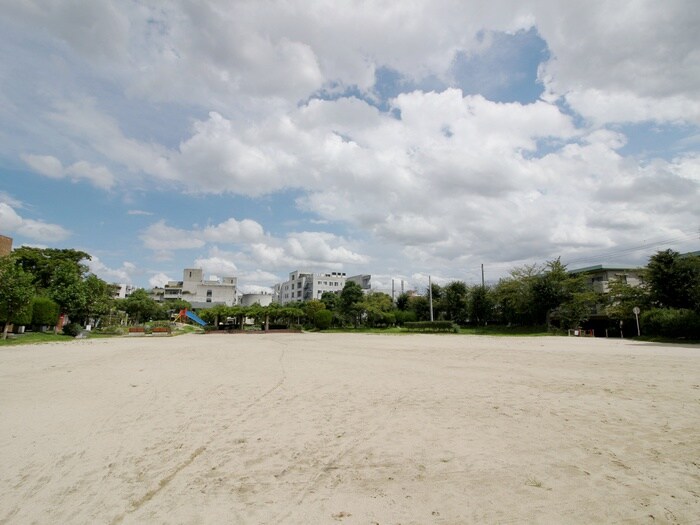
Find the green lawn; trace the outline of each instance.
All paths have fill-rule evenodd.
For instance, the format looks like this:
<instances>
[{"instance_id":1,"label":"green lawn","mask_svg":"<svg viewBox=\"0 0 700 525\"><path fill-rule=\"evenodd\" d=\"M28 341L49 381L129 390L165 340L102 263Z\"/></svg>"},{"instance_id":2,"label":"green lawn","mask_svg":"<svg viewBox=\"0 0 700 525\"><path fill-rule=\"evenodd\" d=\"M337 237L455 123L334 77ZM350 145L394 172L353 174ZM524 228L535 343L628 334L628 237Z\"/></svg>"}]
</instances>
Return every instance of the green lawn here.
<instances>
[{"instance_id":1,"label":"green lawn","mask_svg":"<svg viewBox=\"0 0 700 525\"><path fill-rule=\"evenodd\" d=\"M497 326L478 327L460 327L459 334L466 335L516 336L549 336L554 334L542 326L534 327L513 327ZM454 332L438 332L428 331L422 332L418 330L409 330L399 327L393 327L389 328L334 328L322 331L325 333L364 333L387 334L412 334L421 333L450 334Z\"/></svg>"},{"instance_id":2,"label":"green lawn","mask_svg":"<svg viewBox=\"0 0 700 525\"><path fill-rule=\"evenodd\" d=\"M0 339L0 346L9 346L29 344L37 344L50 342L67 341L74 339L73 337L61 334L56 335L52 332L28 332L24 334L8 334L8 339L4 340Z\"/></svg>"}]
</instances>

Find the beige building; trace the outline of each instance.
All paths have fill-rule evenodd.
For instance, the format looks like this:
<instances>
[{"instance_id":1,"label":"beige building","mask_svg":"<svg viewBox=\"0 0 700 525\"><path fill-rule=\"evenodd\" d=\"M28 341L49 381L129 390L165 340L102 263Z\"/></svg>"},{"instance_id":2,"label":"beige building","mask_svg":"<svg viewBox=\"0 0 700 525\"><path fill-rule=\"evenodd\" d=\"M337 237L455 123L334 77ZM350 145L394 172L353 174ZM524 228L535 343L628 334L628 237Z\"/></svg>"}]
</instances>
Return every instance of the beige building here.
<instances>
[{"instance_id":1,"label":"beige building","mask_svg":"<svg viewBox=\"0 0 700 525\"><path fill-rule=\"evenodd\" d=\"M157 300L182 299L199 308L221 304L232 306L237 304L237 277L224 277L220 279L213 279L207 280L203 279L203 269L188 268L183 270L183 281L170 281L162 288L157 288L152 291Z\"/></svg>"},{"instance_id":2,"label":"beige building","mask_svg":"<svg viewBox=\"0 0 700 525\"><path fill-rule=\"evenodd\" d=\"M13 239L9 237L0 235L0 257L6 256L10 254L12 250Z\"/></svg>"},{"instance_id":3,"label":"beige building","mask_svg":"<svg viewBox=\"0 0 700 525\"><path fill-rule=\"evenodd\" d=\"M619 281L633 286L637 286L641 285L640 268L629 266L613 266L601 264L573 270L568 272L575 275L582 274L586 276L588 284L593 291L601 293L606 293L609 289L609 283L612 281Z\"/></svg>"}]
</instances>

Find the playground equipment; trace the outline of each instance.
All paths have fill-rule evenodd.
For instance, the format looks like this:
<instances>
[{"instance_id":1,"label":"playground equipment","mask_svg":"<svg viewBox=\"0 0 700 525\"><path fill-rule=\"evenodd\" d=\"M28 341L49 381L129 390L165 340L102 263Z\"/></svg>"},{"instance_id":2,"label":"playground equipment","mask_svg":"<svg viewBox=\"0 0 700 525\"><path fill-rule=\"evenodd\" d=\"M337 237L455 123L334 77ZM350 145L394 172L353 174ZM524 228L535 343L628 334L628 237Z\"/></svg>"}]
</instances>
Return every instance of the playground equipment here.
<instances>
[{"instance_id":1,"label":"playground equipment","mask_svg":"<svg viewBox=\"0 0 700 525\"><path fill-rule=\"evenodd\" d=\"M186 309L182 309L179 313L175 320L177 322L186 322L186 318L188 318L200 325L204 327L207 323L194 313Z\"/></svg>"}]
</instances>

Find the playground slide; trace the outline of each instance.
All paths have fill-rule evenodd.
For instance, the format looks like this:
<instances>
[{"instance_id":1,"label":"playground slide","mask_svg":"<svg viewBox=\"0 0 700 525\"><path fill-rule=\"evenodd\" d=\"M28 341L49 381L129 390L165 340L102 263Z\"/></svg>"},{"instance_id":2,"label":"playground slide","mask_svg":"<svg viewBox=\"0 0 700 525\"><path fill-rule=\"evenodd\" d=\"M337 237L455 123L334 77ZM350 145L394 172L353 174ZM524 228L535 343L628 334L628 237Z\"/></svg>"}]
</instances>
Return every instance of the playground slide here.
<instances>
[{"instance_id":1,"label":"playground slide","mask_svg":"<svg viewBox=\"0 0 700 525\"><path fill-rule=\"evenodd\" d=\"M186 312L187 317L188 317L194 321L204 327L207 323L194 313L188 310Z\"/></svg>"}]
</instances>

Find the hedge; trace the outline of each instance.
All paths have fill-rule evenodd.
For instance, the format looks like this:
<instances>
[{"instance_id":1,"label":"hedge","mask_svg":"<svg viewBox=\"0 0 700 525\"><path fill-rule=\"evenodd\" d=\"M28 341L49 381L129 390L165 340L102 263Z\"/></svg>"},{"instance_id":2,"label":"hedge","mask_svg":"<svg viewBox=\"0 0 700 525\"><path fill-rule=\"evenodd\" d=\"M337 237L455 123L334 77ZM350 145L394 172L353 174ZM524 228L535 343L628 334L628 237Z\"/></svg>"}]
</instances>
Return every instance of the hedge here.
<instances>
[{"instance_id":1,"label":"hedge","mask_svg":"<svg viewBox=\"0 0 700 525\"><path fill-rule=\"evenodd\" d=\"M450 321L420 321L418 322L404 322L403 327L411 331L441 331L448 332L455 331L456 326Z\"/></svg>"},{"instance_id":2,"label":"hedge","mask_svg":"<svg viewBox=\"0 0 700 525\"><path fill-rule=\"evenodd\" d=\"M685 309L656 308L644 312L641 316L640 321L642 334L675 338L683 338L700 339L700 314L691 310Z\"/></svg>"}]
</instances>

